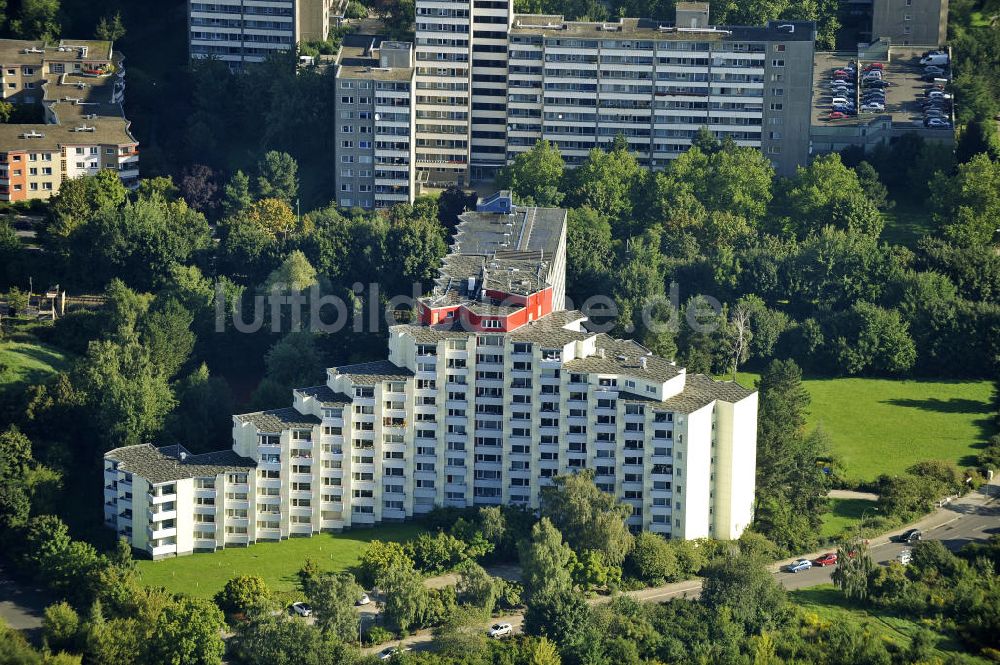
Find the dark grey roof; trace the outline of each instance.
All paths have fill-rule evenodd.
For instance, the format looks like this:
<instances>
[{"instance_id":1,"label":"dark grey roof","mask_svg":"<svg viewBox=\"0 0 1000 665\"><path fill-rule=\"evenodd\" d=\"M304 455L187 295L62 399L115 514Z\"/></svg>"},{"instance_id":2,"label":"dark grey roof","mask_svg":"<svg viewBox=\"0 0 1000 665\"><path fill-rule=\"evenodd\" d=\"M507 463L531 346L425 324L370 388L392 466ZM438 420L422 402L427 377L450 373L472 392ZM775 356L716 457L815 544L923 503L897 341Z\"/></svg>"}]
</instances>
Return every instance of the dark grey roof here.
<instances>
[{"instance_id":1,"label":"dark grey roof","mask_svg":"<svg viewBox=\"0 0 1000 665\"><path fill-rule=\"evenodd\" d=\"M346 405L351 403L351 399L348 395L334 391L324 384L320 386L316 386L304 388L297 388L295 391L305 396L313 398L325 406L340 405Z\"/></svg>"},{"instance_id":2,"label":"dark grey roof","mask_svg":"<svg viewBox=\"0 0 1000 665\"><path fill-rule=\"evenodd\" d=\"M681 393L657 404L667 410L684 413L690 413L698 410L715 401L734 403L742 400L756 392L755 390L747 389L732 381L719 381L702 374L694 374L685 376L685 388Z\"/></svg>"},{"instance_id":3,"label":"dark grey roof","mask_svg":"<svg viewBox=\"0 0 1000 665\"><path fill-rule=\"evenodd\" d=\"M376 361L332 368L330 371L334 373L348 375L354 383L361 385L374 385L384 381L403 380L414 375L412 371L407 368L398 366L387 360Z\"/></svg>"},{"instance_id":4,"label":"dark grey roof","mask_svg":"<svg viewBox=\"0 0 1000 665\"><path fill-rule=\"evenodd\" d=\"M558 310L534 321L526 324L509 333L511 340L519 342L530 342L548 348L560 348L572 342L584 340L592 336L590 332L567 329L566 326L586 319L586 315L576 310Z\"/></svg>"},{"instance_id":5,"label":"dark grey roof","mask_svg":"<svg viewBox=\"0 0 1000 665\"><path fill-rule=\"evenodd\" d=\"M617 339L602 333L598 335L597 344L598 354L584 358L572 360L564 364L564 369L573 372L626 375L645 380L662 383L679 375L682 370L668 360L653 355L644 347L633 341ZM639 358L646 358L646 369L642 368ZM603 357L599 354L603 351Z\"/></svg>"},{"instance_id":6,"label":"dark grey roof","mask_svg":"<svg viewBox=\"0 0 1000 665\"><path fill-rule=\"evenodd\" d=\"M258 431L272 433L278 433L295 428L310 428L322 421L318 418L309 414L303 414L293 407L284 408L245 414L234 416L242 422L248 422L254 424Z\"/></svg>"},{"instance_id":7,"label":"dark grey roof","mask_svg":"<svg viewBox=\"0 0 1000 665\"><path fill-rule=\"evenodd\" d=\"M158 448L150 444L142 444L115 449L106 453L106 457L118 461L118 469L140 476L152 484L174 481L187 478L204 477L213 477L219 474L235 472L243 472L256 468L256 462L252 459L240 456L232 450L224 450L195 455L190 455L183 446L166 446Z\"/></svg>"}]
</instances>

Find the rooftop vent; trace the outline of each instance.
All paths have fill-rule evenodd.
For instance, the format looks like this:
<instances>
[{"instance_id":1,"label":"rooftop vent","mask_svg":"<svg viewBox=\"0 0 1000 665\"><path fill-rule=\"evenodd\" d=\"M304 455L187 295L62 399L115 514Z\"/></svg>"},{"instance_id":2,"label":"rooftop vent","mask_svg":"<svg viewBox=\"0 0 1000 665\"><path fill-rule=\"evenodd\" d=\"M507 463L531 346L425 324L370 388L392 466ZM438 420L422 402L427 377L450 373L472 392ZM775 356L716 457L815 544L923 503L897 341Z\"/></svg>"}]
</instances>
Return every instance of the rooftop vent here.
<instances>
[{"instance_id":1,"label":"rooftop vent","mask_svg":"<svg viewBox=\"0 0 1000 665\"><path fill-rule=\"evenodd\" d=\"M82 125L73 128L72 131L77 132L95 132L96 128L93 126Z\"/></svg>"},{"instance_id":2,"label":"rooftop vent","mask_svg":"<svg viewBox=\"0 0 1000 665\"><path fill-rule=\"evenodd\" d=\"M782 24L778 25L776 29L780 31L790 33L794 33L795 28L794 24Z\"/></svg>"},{"instance_id":3,"label":"rooftop vent","mask_svg":"<svg viewBox=\"0 0 1000 665\"><path fill-rule=\"evenodd\" d=\"M627 361L627 356L623 354L618 354L616 357L617 360L623 362Z\"/></svg>"},{"instance_id":4,"label":"rooftop vent","mask_svg":"<svg viewBox=\"0 0 1000 665\"><path fill-rule=\"evenodd\" d=\"M179 455L179 458L182 463L186 460L187 456L187 453L182 451Z\"/></svg>"},{"instance_id":5,"label":"rooftop vent","mask_svg":"<svg viewBox=\"0 0 1000 665\"><path fill-rule=\"evenodd\" d=\"M647 369L647 365L648 359L644 356L639 358L640 369L645 370Z\"/></svg>"},{"instance_id":6,"label":"rooftop vent","mask_svg":"<svg viewBox=\"0 0 1000 665\"><path fill-rule=\"evenodd\" d=\"M598 355L601 359L605 359L606 355L605 353L605 349L601 348L602 349L598 349Z\"/></svg>"},{"instance_id":7,"label":"rooftop vent","mask_svg":"<svg viewBox=\"0 0 1000 665\"><path fill-rule=\"evenodd\" d=\"M22 53L29 54L37 54L44 53L44 49L42 49L35 47L32 47L23 49Z\"/></svg>"},{"instance_id":8,"label":"rooftop vent","mask_svg":"<svg viewBox=\"0 0 1000 665\"><path fill-rule=\"evenodd\" d=\"M21 137L26 139L39 138L44 138L45 135L46 134L32 130L22 134Z\"/></svg>"}]
</instances>

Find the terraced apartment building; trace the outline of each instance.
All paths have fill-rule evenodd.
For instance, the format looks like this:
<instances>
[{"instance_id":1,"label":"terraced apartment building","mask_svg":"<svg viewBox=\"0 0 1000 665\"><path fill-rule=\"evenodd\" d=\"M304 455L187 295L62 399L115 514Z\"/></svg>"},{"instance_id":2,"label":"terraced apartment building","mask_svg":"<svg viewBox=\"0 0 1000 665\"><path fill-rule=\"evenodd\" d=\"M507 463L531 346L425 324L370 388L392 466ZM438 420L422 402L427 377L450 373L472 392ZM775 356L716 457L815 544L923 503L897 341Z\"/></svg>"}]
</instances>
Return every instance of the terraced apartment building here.
<instances>
[{"instance_id":1,"label":"terraced apartment building","mask_svg":"<svg viewBox=\"0 0 1000 665\"><path fill-rule=\"evenodd\" d=\"M416 4L415 82L414 163L416 188L439 188L492 180L500 168L543 138L556 145L569 166L580 164L593 147L608 147L619 134L624 135L642 165L656 170L689 149L698 130L706 126L713 134L762 151L784 176L808 161L815 29L813 22L775 21L765 26L712 26L707 3L680 2L674 22L627 18L604 22L568 21L561 16L514 14L510 0L418 0ZM375 196L370 207L388 205Z\"/></svg>"},{"instance_id":2,"label":"terraced apartment building","mask_svg":"<svg viewBox=\"0 0 1000 665\"><path fill-rule=\"evenodd\" d=\"M87 40L62 40L55 46L40 41L0 40L0 82L5 100L16 105L15 114L31 108L39 117L37 122L0 124L0 200L15 201L48 198L58 193L62 181L108 169L116 170L126 187L138 185L139 169L138 141L132 136L122 108L125 88L123 58L113 51L111 42Z\"/></svg>"},{"instance_id":3,"label":"terraced apartment building","mask_svg":"<svg viewBox=\"0 0 1000 665\"><path fill-rule=\"evenodd\" d=\"M757 394L738 385L690 373L637 344L594 331L583 312L564 309L566 214L564 210L514 207L509 192L502 192L461 217L453 245L431 295L420 302L415 322L391 327L387 360L329 368L325 384L293 390L291 406L234 416L232 451L192 457L179 449L138 446L110 451L105 457L105 517L108 524L154 558L407 519L441 506L515 505L538 508L541 490L556 476L591 468L598 487L633 506L629 526L681 539L738 537L752 520L756 451Z\"/></svg>"}]
</instances>

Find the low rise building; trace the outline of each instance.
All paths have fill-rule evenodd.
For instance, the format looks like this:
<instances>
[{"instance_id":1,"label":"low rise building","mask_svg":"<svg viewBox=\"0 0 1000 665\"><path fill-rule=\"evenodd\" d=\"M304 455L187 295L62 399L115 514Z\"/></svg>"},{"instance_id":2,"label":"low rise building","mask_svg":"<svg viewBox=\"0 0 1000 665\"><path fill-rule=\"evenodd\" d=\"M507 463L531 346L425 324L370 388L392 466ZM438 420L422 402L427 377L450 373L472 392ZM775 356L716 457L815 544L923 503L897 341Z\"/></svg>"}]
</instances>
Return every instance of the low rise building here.
<instances>
[{"instance_id":1,"label":"low rise building","mask_svg":"<svg viewBox=\"0 0 1000 665\"><path fill-rule=\"evenodd\" d=\"M116 170L127 187L137 186L139 176L138 142L131 134L122 107L125 88L123 58L113 52L111 42L61 40L57 46L48 46L41 42L0 39L0 57L4 98L11 103L39 108L40 122L0 124L0 200L15 201L51 197L57 193L63 180L86 175L92 175L104 169Z\"/></svg>"},{"instance_id":2,"label":"low rise building","mask_svg":"<svg viewBox=\"0 0 1000 665\"><path fill-rule=\"evenodd\" d=\"M110 451L105 458L106 520L137 547L158 556L409 519L440 506L539 505L541 490L556 476L592 469L597 486L633 507L627 524L677 539L738 537L753 519L756 456L757 394L734 383L690 373L633 342L589 330L585 314L564 308L566 217L565 210L515 207L506 191L461 216L454 242L432 295L421 301L417 321L391 327L387 360L328 368L325 384L293 390L291 406L233 416L233 450L205 456L185 456L182 450L138 446Z\"/></svg>"}]
</instances>

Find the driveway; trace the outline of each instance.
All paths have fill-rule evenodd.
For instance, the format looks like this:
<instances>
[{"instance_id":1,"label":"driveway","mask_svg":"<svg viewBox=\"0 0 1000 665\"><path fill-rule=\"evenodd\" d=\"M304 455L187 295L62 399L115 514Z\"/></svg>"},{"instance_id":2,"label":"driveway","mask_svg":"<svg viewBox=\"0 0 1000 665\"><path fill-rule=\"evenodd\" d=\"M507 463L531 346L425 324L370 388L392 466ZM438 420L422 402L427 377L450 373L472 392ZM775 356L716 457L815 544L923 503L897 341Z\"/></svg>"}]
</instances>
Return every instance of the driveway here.
<instances>
[{"instance_id":1,"label":"driveway","mask_svg":"<svg viewBox=\"0 0 1000 665\"><path fill-rule=\"evenodd\" d=\"M0 567L0 619L10 627L24 632L28 638L37 644L40 640L40 635L44 608L53 602L52 597L45 591L32 585L22 584L11 579L4 570Z\"/></svg>"}]
</instances>

